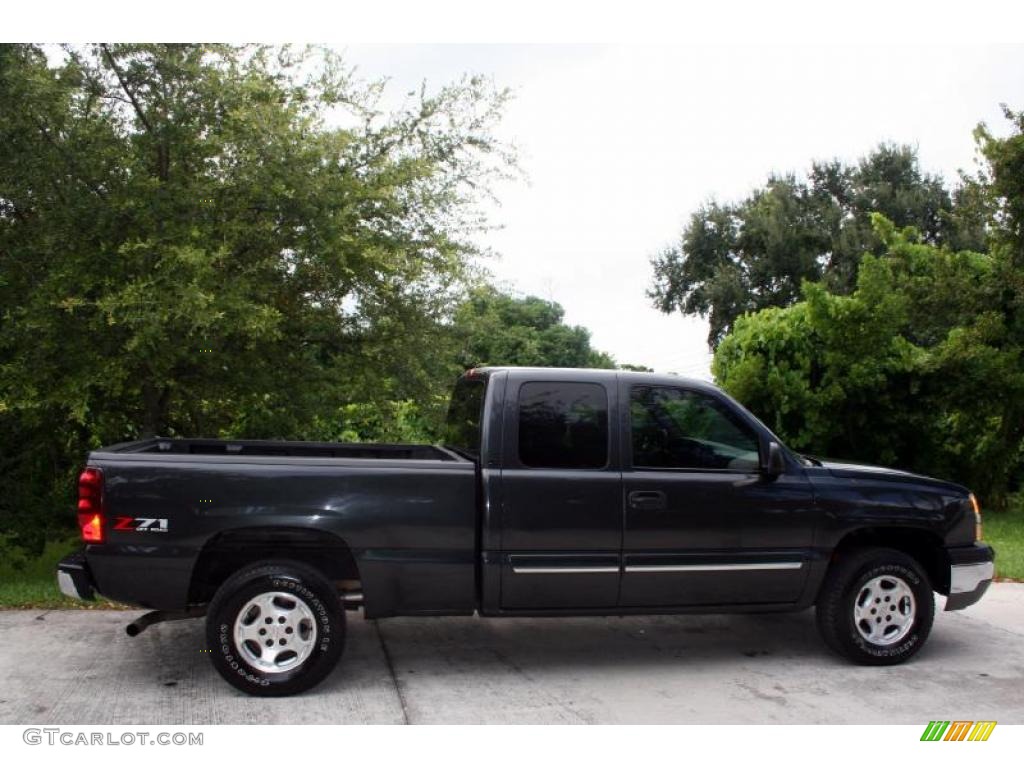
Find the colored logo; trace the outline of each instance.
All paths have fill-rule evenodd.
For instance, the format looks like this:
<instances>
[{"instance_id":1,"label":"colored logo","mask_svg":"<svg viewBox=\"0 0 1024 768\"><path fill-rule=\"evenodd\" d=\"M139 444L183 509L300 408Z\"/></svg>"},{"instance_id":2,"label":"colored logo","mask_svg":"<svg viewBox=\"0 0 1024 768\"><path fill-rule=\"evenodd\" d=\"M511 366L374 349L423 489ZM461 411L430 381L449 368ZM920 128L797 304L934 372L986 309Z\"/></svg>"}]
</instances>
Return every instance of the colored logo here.
<instances>
[{"instance_id":1,"label":"colored logo","mask_svg":"<svg viewBox=\"0 0 1024 768\"><path fill-rule=\"evenodd\" d=\"M996 726L997 721L930 721L920 739L922 741L987 741Z\"/></svg>"},{"instance_id":2,"label":"colored logo","mask_svg":"<svg viewBox=\"0 0 1024 768\"><path fill-rule=\"evenodd\" d=\"M116 517L113 529L120 531L142 531L167 533L168 529L168 519Z\"/></svg>"}]
</instances>

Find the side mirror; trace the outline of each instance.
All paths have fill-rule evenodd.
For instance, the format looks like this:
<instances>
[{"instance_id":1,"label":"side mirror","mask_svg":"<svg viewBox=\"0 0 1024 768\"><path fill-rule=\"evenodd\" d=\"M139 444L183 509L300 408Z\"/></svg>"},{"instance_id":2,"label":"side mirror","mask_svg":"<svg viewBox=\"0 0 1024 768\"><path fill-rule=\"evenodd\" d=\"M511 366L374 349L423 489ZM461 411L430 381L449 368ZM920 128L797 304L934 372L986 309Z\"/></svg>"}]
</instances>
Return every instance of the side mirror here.
<instances>
[{"instance_id":1,"label":"side mirror","mask_svg":"<svg viewBox=\"0 0 1024 768\"><path fill-rule=\"evenodd\" d=\"M763 461L761 469L763 474L772 478L779 476L785 472L785 462L782 450L779 444L775 441L771 441L768 446L767 455Z\"/></svg>"}]
</instances>

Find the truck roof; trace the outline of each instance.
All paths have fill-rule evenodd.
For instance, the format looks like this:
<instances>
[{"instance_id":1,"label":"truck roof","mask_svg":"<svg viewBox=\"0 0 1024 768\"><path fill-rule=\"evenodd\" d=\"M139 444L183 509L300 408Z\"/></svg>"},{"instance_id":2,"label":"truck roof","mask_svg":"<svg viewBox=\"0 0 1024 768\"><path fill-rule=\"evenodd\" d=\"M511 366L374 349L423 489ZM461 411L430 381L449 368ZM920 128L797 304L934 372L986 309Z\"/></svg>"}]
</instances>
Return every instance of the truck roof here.
<instances>
[{"instance_id":1,"label":"truck roof","mask_svg":"<svg viewBox=\"0 0 1024 768\"><path fill-rule=\"evenodd\" d=\"M674 373L643 372L618 369L572 368L528 366L482 366L466 371L464 375L480 374L488 375L502 371L552 376L559 380L571 377L584 377L590 381L606 381L621 377L631 380L658 382L667 381L696 388L715 388L713 382L702 379L681 376Z\"/></svg>"}]
</instances>

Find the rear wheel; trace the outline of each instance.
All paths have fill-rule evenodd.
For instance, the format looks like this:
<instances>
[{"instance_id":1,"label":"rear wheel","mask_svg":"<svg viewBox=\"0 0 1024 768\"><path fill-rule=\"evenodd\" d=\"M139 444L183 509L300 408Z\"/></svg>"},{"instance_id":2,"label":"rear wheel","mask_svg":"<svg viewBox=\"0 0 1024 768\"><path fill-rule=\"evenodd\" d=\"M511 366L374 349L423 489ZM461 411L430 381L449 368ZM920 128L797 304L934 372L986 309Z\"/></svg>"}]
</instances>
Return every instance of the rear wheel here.
<instances>
[{"instance_id":1,"label":"rear wheel","mask_svg":"<svg viewBox=\"0 0 1024 768\"><path fill-rule=\"evenodd\" d=\"M824 640L832 649L856 663L867 665L890 665L906 661L920 650L929 635L934 616L934 598L927 574L916 560L897 550L885 548L866 548L845 553L831 568L820 593L816 609L819 630Z\"/></svg>"},{"instance_id":2,"label":"rear wheel","mask_svg":"<svg viewBox=\"0 0 1024 768\"><path fill-rule=\"evenodd\" d=\"M288 695L308 690L329 674L336 665L343 650L345 634L345 614L337 592L329 581L316 570L299 563L281 561L254 564L235 573L218 589L207 611L206 633L215 668L230 684L247 693L263 696Z\"/></svg>"}]
</instances>

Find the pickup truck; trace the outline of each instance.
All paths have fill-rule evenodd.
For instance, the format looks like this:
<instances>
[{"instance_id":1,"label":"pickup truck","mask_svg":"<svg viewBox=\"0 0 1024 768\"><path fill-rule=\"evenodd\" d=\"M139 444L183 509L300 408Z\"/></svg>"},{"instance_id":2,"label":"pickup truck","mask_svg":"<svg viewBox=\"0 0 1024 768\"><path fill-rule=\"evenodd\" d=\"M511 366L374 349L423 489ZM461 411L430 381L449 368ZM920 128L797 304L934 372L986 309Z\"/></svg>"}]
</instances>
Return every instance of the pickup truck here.
<instances>
[{"instance_id":1,"label":"pickup truck","mask_svg":"<svg viewBox=\"0 0 1024 768\"><path fill-rule=\"evenodd\" d=\"M444 440L440 446L154 438L92 451L79 480L78 520L85 548L58 565L58 581L65 594L88 600L96 594L153 610L127 627L131 636L157 621L204 616L212 662L229 684L255 695L286 695L312 688L334 668L343 650L347 610L363 610L365 616L558 616L815 610L820 632L828 647L858 664L883 665L905 661L920 650L933 626L935 591L945 596L945 610L962 609L980 600L993 578L994 550L982 543L978 500L963 486L902 471L804 457L790 450L748 410L712 385L675 376L621 371L490 367L467 371L454 386Z\"/></svg>"}]
</instances>

